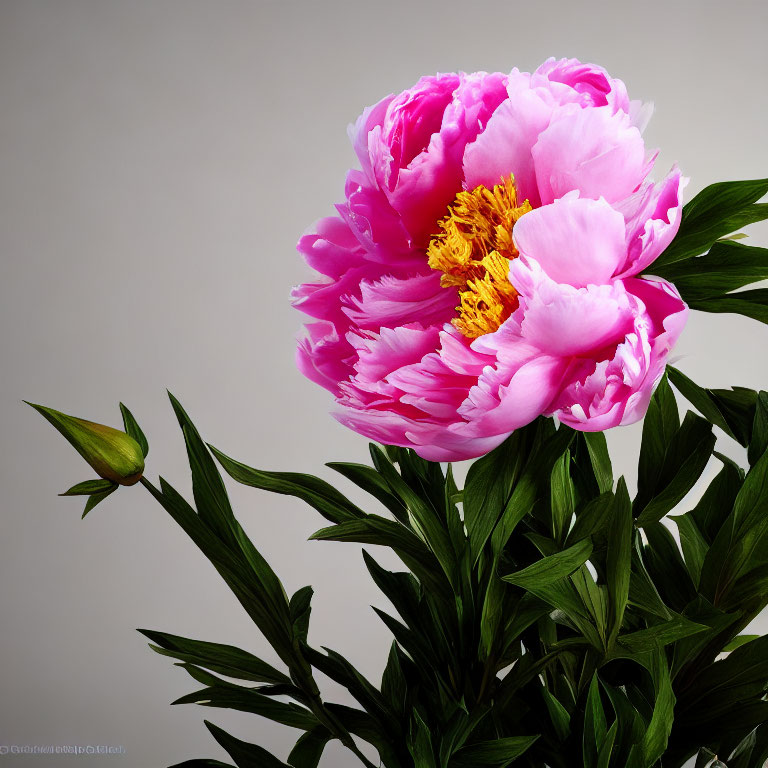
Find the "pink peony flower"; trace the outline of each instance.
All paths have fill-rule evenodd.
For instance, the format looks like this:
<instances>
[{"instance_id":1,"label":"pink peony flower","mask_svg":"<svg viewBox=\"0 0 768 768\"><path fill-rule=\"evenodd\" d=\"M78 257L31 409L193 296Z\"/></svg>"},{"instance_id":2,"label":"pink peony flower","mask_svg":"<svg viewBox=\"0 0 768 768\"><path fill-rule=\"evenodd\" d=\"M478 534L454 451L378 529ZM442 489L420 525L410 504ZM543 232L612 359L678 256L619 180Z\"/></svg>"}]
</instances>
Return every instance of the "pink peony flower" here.
<instances>
[{"instance_id":1,"label":"pink peony flower","mask_svg":"<svg viewBox=\"0 0 768 768\"><path fill-rule=\"evenodd\" d=\"M593 64L550 59L534 72L451 74L423 77L414 87L366 109L350 131L361 168L347 174L344 202L299 242L298 249L324 279L294 289L295 305L313 318L298 348L298 366L307 377L330 390L341 408L336 418L354 430L381 443L411 447L427 460L460 460L482 455L540 414L553 415L576 430L595 431L641 419L687 316L687 308L671 283L640 275L670 243L679 228L684 180L676 167L658 184L647 180L656 155L648 155L640 132L648 110L629 100L624 84Z\"/></svg>"}]
</instances>

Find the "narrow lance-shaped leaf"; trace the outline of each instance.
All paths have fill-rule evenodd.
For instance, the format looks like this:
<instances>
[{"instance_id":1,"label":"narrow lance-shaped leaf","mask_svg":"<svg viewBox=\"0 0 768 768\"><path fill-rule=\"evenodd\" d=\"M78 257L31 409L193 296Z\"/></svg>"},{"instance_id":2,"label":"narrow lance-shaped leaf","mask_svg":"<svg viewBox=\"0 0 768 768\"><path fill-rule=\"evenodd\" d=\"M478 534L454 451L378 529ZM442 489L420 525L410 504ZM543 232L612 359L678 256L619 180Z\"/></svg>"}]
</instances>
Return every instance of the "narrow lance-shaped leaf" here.
<instances>
[{"instance_id":1,"label":"narrow lance-shaped leaf","mask_svg":"<svg viewBox=\"0 0 768 768\"><path fill-rule=\"evenodd\" d=\"M622 476L618 481L614 504L611 513L611 523L608 536L607 553L607 583L609 599L609 631L608 646L612 645L619 633L628 601L631 569L631 556L632 538L634 529L630 499L624 479Z\"/></svg>"},{"instance_id":2,"label":"narrow lance-shaped leaf","mask_svg":"<svg viewBox=\"0 0 768 768\"><path fill-rule=\"evenodd\" d=\"M232 459L214 447L209 445L211 451L227 473L238 483L280 494L298 497L314 508L326 519L337 523L362 517L365 513L327 482L313 476L288 472L271 472L255 469Z\"/></svg>"},{"instance_id":3,"label":"narrow lance-shaped leaf","mask_svg":"<svg viewBox=\"0 0 768 768\"><path fill-rule=\"evenodd\" d=\"M753 204L768 192L768 179L714 183L707 187L684 206L680 228L673 242L647 270L650 275L659 272L661 267L693 257L707 250L716 240L749 224L768 218L768 205L757 205Z\"/></svg>"},{"instance_id":4,"label":"narrow lance-shaped leaf","mask_svg":"<svg viewBox=\"0 0 768 768\"><path fill-rule=\"evenodd\" d=\"M592 550L592 543L588 540L582 540L565 550L544 558L521 570L503 577L503 579L524 589L531 590L546 587L566 577L575 571L588 560Z\"/></svg>"}]
</instances>

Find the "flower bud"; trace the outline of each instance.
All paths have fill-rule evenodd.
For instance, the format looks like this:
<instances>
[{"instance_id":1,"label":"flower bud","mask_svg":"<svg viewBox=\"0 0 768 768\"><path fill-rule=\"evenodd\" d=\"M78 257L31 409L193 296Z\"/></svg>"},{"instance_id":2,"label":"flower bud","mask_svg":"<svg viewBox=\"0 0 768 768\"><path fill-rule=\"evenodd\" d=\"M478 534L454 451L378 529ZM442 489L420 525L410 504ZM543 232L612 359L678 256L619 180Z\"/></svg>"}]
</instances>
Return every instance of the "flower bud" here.
<instances>
[{"instance_id":1,"label":"flower bud","mask_svg":"<svg viewBox=\"0 0 768 768\"><path fill-rule=\"evenodd\" d=\"M50 408L31 403L27 403L47 419L70 443L95 471L100 477L121 485L133 485L141 478L144 468L144 455L141 447L135 439L124 432L107 426L70 416Z\"/></svg>"}]
</instances>

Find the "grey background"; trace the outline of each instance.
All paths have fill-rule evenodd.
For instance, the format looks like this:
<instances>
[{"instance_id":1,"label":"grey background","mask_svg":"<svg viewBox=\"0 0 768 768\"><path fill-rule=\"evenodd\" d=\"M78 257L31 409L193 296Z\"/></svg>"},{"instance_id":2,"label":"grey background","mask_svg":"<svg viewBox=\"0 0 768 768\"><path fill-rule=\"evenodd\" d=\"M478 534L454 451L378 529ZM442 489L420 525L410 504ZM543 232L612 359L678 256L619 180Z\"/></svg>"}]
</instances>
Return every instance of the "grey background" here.
<instances>
[{"instance_id":1,"label":"grey background","mask_svg":"<svg viewBox=\"0 0 768 768\"><path fill-rule=\"evenodd\" d=\"M630 95L657 103L646 141L662 148L656 178L677 160L691 180L687 197L712 181L768 175L766 72L767 5L757 2L620 3L574 2L395 2L3 0L0 4L0 185L2 424L0 575L0 744L100 744L125 746L124 757L36 758L0 757L0 765L166 765L196 756L224 757L201 724L204 716L284 757L298 734L257 718L168 703L197 685L167 660L151 653L134 627L147 627L244 646L268 659L275 659L209 565L140 487L118 493L80 524L81 501L55 495L91 472L42 419L21 403L22 397L109 424L119 425L118 400L130 406L150 437L149 471L188 489L183 447L163 388L177 393L206 438L230 454L255 466L333 475L321 465L328 460L366 460L366 441L333 422L327 393L303 379L293 366L294 338L302 319L286 301L289 288L311 276L293 249L298 236L342 196L344 172L354 162L344 129L365 106L436 71L532 69L551 54L598 62L629 85ZM244 524L291 591L310 582L316 587L311 640L337 649L377 680L390 638L368 605L383 605L366 576L357 546L305 541L324 521L297 501L232 486L232 497ZM678 347L682 368L702 384L766 387L768 329L741 317L694 314ZM611 432L615 466L634 483L639 427ZM332 744L322 765L343 768L356 763ZM753 242L768 244L768 228L753 227ZM344 697L325 680L330 697ZM721 450L740 455L724 440Z\"/></svg>"}]
</instances>

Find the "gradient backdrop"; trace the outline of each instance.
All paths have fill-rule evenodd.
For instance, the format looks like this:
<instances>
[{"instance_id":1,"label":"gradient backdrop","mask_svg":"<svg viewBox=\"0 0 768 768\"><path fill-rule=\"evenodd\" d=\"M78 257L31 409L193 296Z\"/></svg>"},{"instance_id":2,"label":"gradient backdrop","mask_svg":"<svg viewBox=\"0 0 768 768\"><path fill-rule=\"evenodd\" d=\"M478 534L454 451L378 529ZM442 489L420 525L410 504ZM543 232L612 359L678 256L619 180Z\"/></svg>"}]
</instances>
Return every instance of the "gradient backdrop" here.
<instances>
[{"instance_id":1,"label":"gradient backdrop","mask_svg":"<svg viewBox=\"0 0 768 768\"><path fill-rule=\"evenodd\" d=\"M363 107L436 71L533 69L551 54L598 62L626 81L632 97L656 101L646 143L661 147L657 176L677 160L691 180L687 198L712 181L768 176L767 6L760 2L517 2L363 2L275 0L1 0L0 5L0 128L1 360L0 744L99 744L125 747L124 757L0 757L1 766L164 766L193 757L225 757L201 724L204 716L284 758L298 733L253 717L169 703L197 685L182 671L148 649L136 626L237 644L273 661L273 655L209 564L141 488L119 492L80 524L81 499L56 499L56 494L91 475L82 461L42 419L21 403L22 397L102 422L119 425L118 400L132 408L151 440L148 472L188 489L184 450L164 388L178 395L208 440L235 457L257 467L312 472L331 479L325 460L365 461L367 442L332 421L328 393L302 379L293 366L294 339L302 319L287 303L289 288L310 276L293 249L298 236L341 197L345 170L354 162L345 131ZM366 575L357 545L305 541L324 521L299 501L232 486L232 498L246 529L292 591L310 581L316 589L311 640L345 653L366 674L378 680L390 639L368 604L384 606ZM678 348L682 370L709 386L768 387L768 328L740 317L694 314ZM640 429L636 426L610 433L616 468L634 482ZM357 763L332 744L322 766L344 768ZM768 228L753 227L752 242L768 244ZM346 700L334 685L326 684L328 696ZM725 439L720 450L739 456Z\"/></svg>"}]
</instances>

